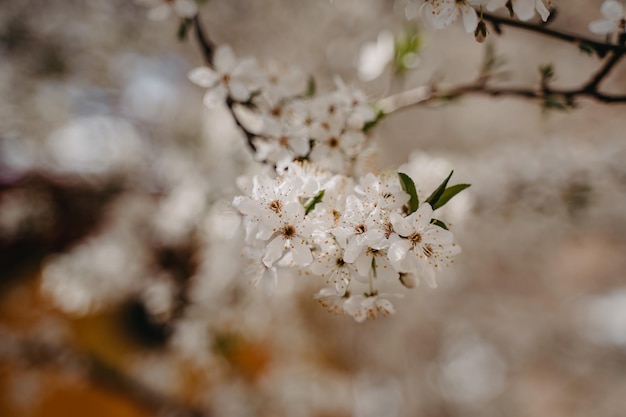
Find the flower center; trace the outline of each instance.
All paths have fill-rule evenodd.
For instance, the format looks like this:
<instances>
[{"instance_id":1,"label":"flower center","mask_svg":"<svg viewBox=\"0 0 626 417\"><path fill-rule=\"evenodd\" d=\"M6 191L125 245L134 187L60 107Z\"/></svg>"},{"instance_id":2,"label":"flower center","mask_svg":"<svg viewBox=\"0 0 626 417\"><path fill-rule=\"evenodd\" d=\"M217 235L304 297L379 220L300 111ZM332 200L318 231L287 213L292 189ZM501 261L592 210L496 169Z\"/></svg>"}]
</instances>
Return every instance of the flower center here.
<instances>
[{"instance_id":1,"label":"flower center","mask_svg":"<svg viewBox=\"0 0 626 417\"><path fill-rule=\"evenodd\" d=\"M287 148L289 144L289 141L287 136L283 135L278 140L280 146L284 148Z\"/></svg>"},{"instance_id":2,"label":"flower center","mask_svg":"<svg viewBox=\"0 0 626 417\"><path fill-rule=\"evenodd\" d=\"M339 141L336 137L332 137L328 139L327 143L330 148L335 148L339 145Z\"/></svg>"},{"instance_id":3,"label":"flower center","mask_svg":"<svg viewBox=\"0 0 626 417\"><path fill-rule=\"evenodd\" d=\"M282 234L285 239L289 239L295 236L296 234L296 230L294 226L290 225L286 225L282 230Z\"/></svg>"},{"instance_id":4,"label":"flower center","mask_svg":"<svg viewBox=\"0 0 626 417\"><path fill-rule=\"evenodd\" d=\"M365 233L367 231L367 227L363 224L358 224L360 225L355 226L354 230L357 235L361 235Z\"/></svg>"},{"instance_id":5,"label":"flower center","mask_svg":"<svg viewBox=\"0 0 626 417\"><path fill-rule=\"evenodd\" d=\"M283 205L281 201L279 200L275 200L269 203L269 208L273 211L277 213L281 211Z\"/></svg>"},{"instance_id":6,"label":"flower center","mask_svg":"<svg viewBox=\"0 0 626 417\"><path fill-rule=\"evenodd\" d=\"M345 261L341 258L338 258L336 261L336 265L339 267L341 267L345 265Z\"/></svg>"},{"instance_id":7,"label":"flower center","mask_svg":"<svg viewBox=\"0 0 626 417\"><path fill-rule=\"evenodd\" d=\"M230 83L231 79L231 78L230 74L224 74L221 76L221 80L224 84L228 85Z\"/></svg>"},{"instance_id":8,"label":"flower center","mask_svg":"<svg viewBox=\"0 0 626 417\"><path fill-rule=\"evenodd\" d=\"M422 235L418 232L416 232L412 234L407 238L412 242L413 247L414 246L420 243L422 239Z\"/></svg>"}]
</instances>

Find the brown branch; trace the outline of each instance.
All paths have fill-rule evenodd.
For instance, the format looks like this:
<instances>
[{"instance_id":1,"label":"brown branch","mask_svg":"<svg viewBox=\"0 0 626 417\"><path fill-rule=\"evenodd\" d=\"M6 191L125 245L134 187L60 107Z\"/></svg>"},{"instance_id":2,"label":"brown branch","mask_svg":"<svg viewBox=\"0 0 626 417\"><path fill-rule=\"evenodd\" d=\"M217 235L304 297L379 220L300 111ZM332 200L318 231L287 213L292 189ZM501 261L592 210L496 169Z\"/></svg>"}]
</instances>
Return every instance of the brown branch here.
<instances>
[{"instance_id":1,"label":"brown branch","mask_svg":"<svg viewBox=\"0 0 626 417\"><path fill-rule=\"evenodd\" d=\"M212 67L213 65L213 58L215 50L215 45L206 35L199 17L198 12L193 18L192 23L193 23L197 41L201 47L204 58L207 64Z\"/></svg>"},{"instance_id":2,"label":"brown branch","mask_svg":"<svg viewBox=\"0 0 626 417\"><path fill-rule=\"evenodd\" d=\"M482 19L489 22L493 25L495 32L499 34L502 33L502 26L508 26L532 32L564 41L572 43L580 47L582 46L593 49L601 57L605 56L608 52L626 53L626 46L596 41L592 39L578 35L555 30L545 26L502 17L485 12L482 12Z\"/></svg>"},{"instance_id":3,"label":"brown branch","mask_svg":"<svg viewBox=\"0 0 626 417\"><path fill-rule=\"evenodd\" d=\"M487 74L481 74L473 83L460 85L440 92L436 88L424 86L385 98L379 101L378 105L383 112L387 114L411 107L420 106L439 100L448 100L471 94L478 95L485 95L495 97L515 97L539 100L562 99L564 105L572 107L576 105L576 100L581 97L586 97L604 103L626 103L626 95L612 95L603 93L598 89L601 83L626 54L626 50L615 50L610 52L610 56L598 70L580 88L564 89L555 89L550 87L545 79L539 89L527 88L505 88L489 86L488 82L491 76Z\"/></svg>"},{"instance_id":4,"label":"brown branch","mask_svg":"<svg viewBox=\"0 0 626 417\"><path fill-rule=\"evenodd\" d=\"M626 51L614 51L611 56L600 69L596 74L592 76L585 86L584 85L583 90L591 92L595 92L602 81L610 72L618 62L619 62L626 52Z\"/></svg>"},{"instance_id":5,"label":"brown branch","mask_svg":"<svg viewBox=\"0 0 626 417\"><path fill-rule=\"evenodd\" d=\"M562 98L569 104L573 104L577 97L587 97L603 103L615 103L626 104L626 95L608 95L586 87L571 90L546 88L545 90L526 88L504 88L492 87L479 83L471 83L462 85L442 91L422 86L397 95L386 97L377 103L380 109L387 114L414 107L426 105L438 101L452 100L467 95L479 95L495 97L513 97L537 100L544 100L549 97ZM430 92L425 95L425 89Z\"/></svg>"}]
</instances>

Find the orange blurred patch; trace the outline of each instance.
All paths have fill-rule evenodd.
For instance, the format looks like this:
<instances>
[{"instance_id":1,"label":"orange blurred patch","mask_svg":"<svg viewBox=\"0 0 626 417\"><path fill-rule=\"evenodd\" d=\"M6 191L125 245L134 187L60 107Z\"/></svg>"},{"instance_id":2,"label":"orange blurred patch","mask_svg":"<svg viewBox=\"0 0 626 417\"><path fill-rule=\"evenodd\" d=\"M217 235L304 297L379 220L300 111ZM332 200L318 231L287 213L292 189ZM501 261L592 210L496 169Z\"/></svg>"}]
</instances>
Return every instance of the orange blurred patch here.
<instances>
[{"instance_id":1,"label":"orange blurred patch","mask_svg":"<svg viewBox=\"0 0 626 417\"><path fill-rule=\"evenodd\" d=\"M151 413L119 394L82 381L77 380L51 370L39 370L33 371L33 377L37 379L37 389L33 391L33 397L29 402L17 401L11 396L15 394L13 387L21 376L19 368L3 366L0 375L0 416L5 417L81 417L87 415L91 417L149 417Z\"/></svg>"}]
</instances>

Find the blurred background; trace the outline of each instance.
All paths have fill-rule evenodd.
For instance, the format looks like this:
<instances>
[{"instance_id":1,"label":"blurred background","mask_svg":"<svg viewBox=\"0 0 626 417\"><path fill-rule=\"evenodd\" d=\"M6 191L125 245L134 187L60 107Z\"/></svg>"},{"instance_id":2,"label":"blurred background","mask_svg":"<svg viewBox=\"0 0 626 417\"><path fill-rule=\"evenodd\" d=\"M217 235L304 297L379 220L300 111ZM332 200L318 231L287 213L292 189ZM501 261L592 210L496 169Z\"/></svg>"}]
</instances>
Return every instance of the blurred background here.
<instances>
[{"instance_id":1,"label":"blurred background","mask_svg":"<svg viewBox=\"0 0 626 417\"><path fill-rule=\"evenodd\" d=\"M449 104L408 109L385 118L374 130L381 169L409 162L443 176L454 167L456 181L474 184L454 208L453 230L464 251L434 289L421 284L396 303L397 315L362 324L327 313L311 296L321 283L295 276L281 276L277 292L271 296L250 284L242 258L239 218L230 206L239 176L256 170L249 151L226 110L202 108L202 90L187 81L187 71L203 63L195 39L177 40L178 22L174 16L157 22L147 18L147 10L127 0L0 0L0 379L0 416L168 416L357 416L503 417L510 416L624 416L626 399L626 107L583 100L575 110L543 112L539 103L518 99L466 97ZM382 0L211 0L200 6L201 19L214 42L230 44L238 55L299 66L305 74L315 74L319 91L332 89L334 75L363 89L373 100L435 80L445 86L472 81L478 72L485 49L457 25L445 31L421 34L424 43L413 70L397 78L388 70L372 82L358 79L359 52L383 32L415 31L416 23L405 19L403 1ZM539 65L554 63L557 87L580 86L600 63L571 45L505 27L505 35L491 39L508 75L501 85L537 86ZM552 27L589 36L587 23L600 17L600 0L563 0ZM626 65L616 67L601 89L626 94Z\"/></svg>"}]
</instances>

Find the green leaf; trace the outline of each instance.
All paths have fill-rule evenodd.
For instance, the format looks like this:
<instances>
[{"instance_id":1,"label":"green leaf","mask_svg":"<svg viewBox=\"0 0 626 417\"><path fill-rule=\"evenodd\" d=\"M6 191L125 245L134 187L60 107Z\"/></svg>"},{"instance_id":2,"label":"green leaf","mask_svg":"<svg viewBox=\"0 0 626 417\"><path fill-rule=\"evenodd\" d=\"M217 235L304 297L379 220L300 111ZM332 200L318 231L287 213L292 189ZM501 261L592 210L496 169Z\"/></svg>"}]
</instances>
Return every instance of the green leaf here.
<instances>
[{"instance_id":1,"label":"green leaf","mask_svg":"<svg viewBox=\"0 0 626 417\"><path fill-rule=\"evenodd\" d=\"M255 99L262 94L262 89L258 89L251 92L249 97L245 102L241 103L243 105L249 108L256 108L256 106L254 102Z\"/></svg>"},{"instance_id":2,"label":"green leaf","mask_svg":"<svg viewBox=\"0 0 626 417\"><path fill-rule=\"evenodd\" d=\"M177 37L179 41L183 41L186 40L192 21L189 19L186 19L182 20L179 26L177 33Z\"/></svg>"},{"instance_id":3,"label":"green leaf","mask_svg":"<svg viewBox=\"0 0 626 417\"><path fill-rule=\"evenodd\" d=\"M594 46L590 44L585 42L581 42L579 45L579 49L581 52L586 54L590 56L595 54L597 51Z\"/></svg>"},{"instance_id":4,"label":"green leaf","mask_svg":"<svg viewBox=\"0 0 626 417\"><path fill-rule=\"evenodd\" d=\"M446 230L449 230L447 226L443 221L433 218L430 223L433 224L434 224Z\"/></svg>"},{"instance_id":5,"label":"green leaf","mask_svg":"<svg viewBox=\"0 0 626 417\"><path fill-rule=\"evenodd\" d=\"M395 70L399 72L405 72L415 67L415 61L422 49L423 49L424 43L423 39L420 33L415 31L401 33L395 37L394 48L395 52L394 63Z\"/></svg>"},{"instance_id":6,"label":"green leaf","mask_svg":"<svg viewBox=\"0 0 626 417\"><path fill-rule=\"evenodd\" d=\"M564 98L558 96L552 95L548 95L543 98L542 105L544 111L553 110L568 111L574 107L574 102L569 102Z\"/></svg>"},{"instance_id":7,"label":"green leaf","mask_svg":"<svg viewBox=\"0 0 626 417\"><path fill-rule=\"evenodd\" d=\"M399 172L398 175L399 176L402 188L410 197L408 204L408 215L414 212L418 209L419 205L419 201L415 185L413 181L407 174Z\"/></svg>"},{"instance_id":8,"label":"green leaf","mask_svg":"<svg viewBox=\"0 0 626 417\"><path fill-rule=\"evenodd\" d=\"M433 211L445 205L449 201L456 195L462 191L470 186L470 184L458 184L449 187L445 189L445 190L437 202L433 206Z\"/></svg>"},{"instance_id":9,"label":"green leaf","mask_svg":"<svg viewBox=\"0 0 626 417\"><path fill-rule=\"evenodd\" d=\"M315 79L312 75L308 78L306 91L305 93L305 97L312 97L315 95L316 91L316 83Z\"/></svg>"},{"instance_id":10,"label":"green leaf","mask_svg":"<svg viewBox=\"0 0 626 417\"><path fill-rule=\"evenodd\" d=\"M379 109L376 114L375 118L372 120L365 123L362 129L362 130L365 134L367 132L377 124L385 115L383 111Z\"/></svg>"},{"instance_id":11,"label":"green leaf","mask_svg":"<svg viewBox=\"0 0 626 417\"><path fill-rule=\"evenodd\" d=\"M542 83L546 83L554 79L555 74L554 72L554 68L552 64L547 64L539 67L540 76L541 76Z\"/></svg>"},{"instance_id":12,"label":"green leaf","mask_svg":"<svg viewBox=\"0 0 626 417\"><path fill-rule=\"evenodd\" d=\"M316 205L321 202L324 196L325 192L325 190L321 190L318 194L313 197L306 202L304 206L305 210L305 214L309 214L312 210L313 211Z\"/></svg>"},{"instance_id":13,"label":"green leaf","mask_svg":"<svg viewBox=\"0 0 626 417\"><path fill-rule=\"evenodd\" d=\"M428 203L434 208L437 203L442 196L446 189L448 181L449 181L454 171L451 171L451 172L448 176L431 195L430 195L426 201Z\"/></svg>"}]
</instances>

